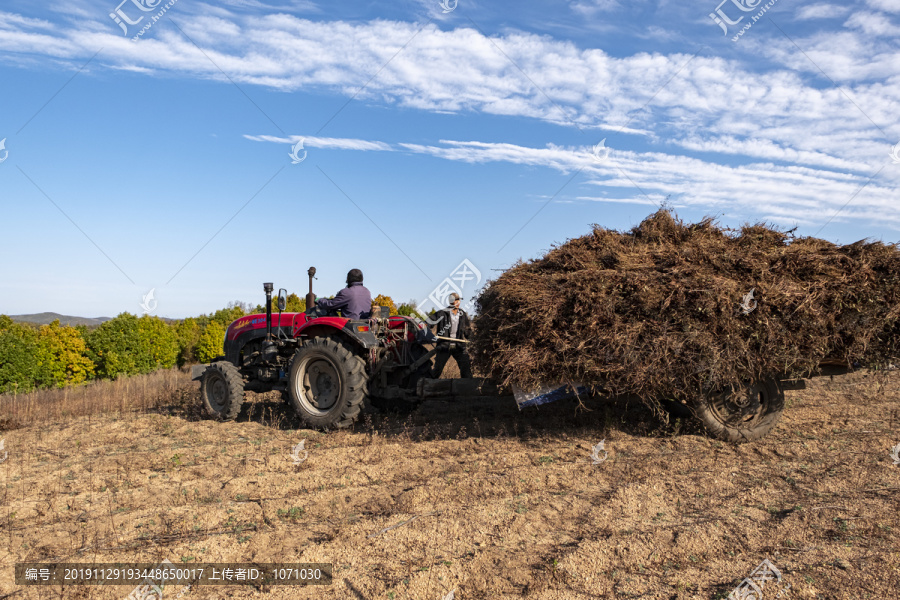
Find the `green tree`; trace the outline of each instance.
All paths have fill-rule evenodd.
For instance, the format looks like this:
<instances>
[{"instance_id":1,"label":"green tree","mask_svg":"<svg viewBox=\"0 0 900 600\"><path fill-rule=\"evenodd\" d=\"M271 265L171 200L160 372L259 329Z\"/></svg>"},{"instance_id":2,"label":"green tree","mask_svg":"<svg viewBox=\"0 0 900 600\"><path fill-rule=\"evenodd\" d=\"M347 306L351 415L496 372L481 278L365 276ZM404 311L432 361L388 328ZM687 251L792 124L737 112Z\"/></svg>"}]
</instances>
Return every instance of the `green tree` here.
<instances>
[{"instance_id":1,"label":"green tree","mask_svg":"<svg viewBox=\"0 0 900 600\"><path fill-rule=\"evenodd\" d=\"M306 312L306 303L305 298L300 298L296 293L290 293L286 299L286 307L284 312ZM263 314L267 311L264 303L256 306L253 312L256 314ZM277 298L273 298L273 303L272 307L273 313L278 313L277 302Z\"/></svg>"},{"instance_id":2,"label":"green tree","mask_svg":"<svg viewBox=\"0 0 900 600\"><path fill-rule=\"evenodd\" d=\"M33 390L36 384L37 364L34 358L38 352L38 334L33 328L14 322L6 315L0 315L0 392L27 392Z\"/></svg>"},{"instance_id":3,"label":"green tree","mask_svg":"<svg viewBox=\"0 0 900 600\"><path fill-rule=\"evenodd\" d=\"M417 306L414 300L406 303L401 303L397 308L397 314L400 315L414 317L420 317L417 311Z\"/></svg>"},{"instance_id":4,"label":"green tree","mask_svg":"<svg viewBox=\"0 0 900 600\"><path fill-rule=\"evenodd\" d=\"M169 368L175 365L178 355L178 341L174 331L162 319L145 315L138 320L138 326L143 347L147 353L142 362L142 372L151 372L160 368Z\"/></svg>"},{"instance_id":5,"label":"green tree","mask_svg":"<svg viewBox=\"0 0 900 600\"><path fill-rule=\"evenodd\" d=\"M202 363L208 363L222 354L226 329L218 321L211 321L203 331L200 336L196 347L195 354L196 360Z\"/></svg>"},{"instance_id":6,"label":"green tree","mask_svg":"<svg viewBox=\"0 0 900 600\"><path fill-rule=\"evenodd\" d=\"M174 364L178 355L178 342L175 333L160 319L146 315L140 318L128 313L122 313L115 318L105 322L88 334L87 342L88 350L87 354L95 364L95 370L98 376L112 379L122 375L130 375L151 372L159 368L168 368Z\"/></svg>"},{"instance_id":7,"label":"green tree","mask_svg":"<svg viewBox=\"0 0 900 600\"><path fill-rule=\"evenodd\" d=\"M222 326L223 331L235 320L246 315L243 307L238 304L233 304L230 306L219 310L209 316L209 320L217 322L218 324ZM264 307L262 312L265 312Z\"/></svg>"},{"instance_id":8,"label":"green tree","mask_svg":"<svg viewBox=\"0 0 900 600\"><path fill-rule=\"evenodd\" d=\"M178 350L177 364L181 366L198 362L195 354L197 345L202 332L204 328L201 324L199 319L193 317L189 317L175 323L172 327L175 334Z\"/></svg>"},{"instance_id":9,"label":"green tree","mask_svg":"<svg viewBox=\"0 0 900 600\"><path fill-rule=\"evenodd\" d=\"M290 293L287 297L286 307L285 312L296 312L301 313L306 311L306 302L305 298L301 298L294 293Z\"/></svg>"},{"instance_id":10,"label":"green tree","mask_svg":"<svg viewBox=\"0 0 900 600\"><path fill-rule=\"evenodd\" d=\"M141 347L140 336L137 324L138 318L130 313L122 313L113 319L106 321L88 335L88 355L95 364L95 371L100 378L113 379L120 375L134 374L138 372L136 357L140 353Z\"/></svg>"}]
</instances>

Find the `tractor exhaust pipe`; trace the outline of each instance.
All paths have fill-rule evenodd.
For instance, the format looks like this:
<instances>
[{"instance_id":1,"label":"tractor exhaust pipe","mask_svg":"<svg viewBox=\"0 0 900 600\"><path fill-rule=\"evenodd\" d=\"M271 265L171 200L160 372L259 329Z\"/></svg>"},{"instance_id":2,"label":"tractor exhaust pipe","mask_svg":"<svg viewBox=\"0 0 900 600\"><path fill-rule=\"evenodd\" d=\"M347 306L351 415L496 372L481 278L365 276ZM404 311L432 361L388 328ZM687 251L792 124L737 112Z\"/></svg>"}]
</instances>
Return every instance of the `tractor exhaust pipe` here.
<instances>
[{"instance_id":1,"label":"tractor exhaust pipe","mask_svg":"<svg viewBox=\"0 0 900 600\"><path fill-rule=\"evenodd\" d=\"M271 339L272 327L272 301L273 283L264 283L264 290L266 294L266 340Z\"/></svg>"},{"instance_id":2,"label":"tractor exhaust pipe","mask_svg":"<svg viewBox=\"0 0 900 600\"><path fill-rule=\"evenodd\" d=\"M315 304L315 296L313 292L313 279L316 273L316 267L310 267L308 271L309 281L309 291L306 297L306 307L308 312Z\"/></svg>"}]
</instances>

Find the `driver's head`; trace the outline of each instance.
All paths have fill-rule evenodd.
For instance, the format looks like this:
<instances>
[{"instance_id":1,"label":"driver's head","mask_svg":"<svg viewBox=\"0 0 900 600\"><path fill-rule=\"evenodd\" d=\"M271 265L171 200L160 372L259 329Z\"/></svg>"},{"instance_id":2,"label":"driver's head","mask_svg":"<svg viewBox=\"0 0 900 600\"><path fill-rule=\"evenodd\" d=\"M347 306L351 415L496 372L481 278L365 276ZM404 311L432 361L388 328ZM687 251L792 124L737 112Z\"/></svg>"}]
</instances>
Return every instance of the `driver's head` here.
<instances>
[{"instance_id":1,"label":"driver's head","mask_svg":"<svg viewBox=\"0 0 900 600\"><path fill-rule=\"evenodd\" d=\"M449 306L455 308L459 308L460 304L461 298L456 292L450 294L449 299L448 297Z\"/></svg>"},{"instance_id":2,"label":"driver's head","mask_svg":"<svg viewBox=\"0 0 900 600\"><path fill-rule=\"evenodd\" d=\"M363 281L363 274L361 270L357 269L352 269L348 272L346 281L347 285L357 282L362 283Z\"/></svg>"}]
</instances>

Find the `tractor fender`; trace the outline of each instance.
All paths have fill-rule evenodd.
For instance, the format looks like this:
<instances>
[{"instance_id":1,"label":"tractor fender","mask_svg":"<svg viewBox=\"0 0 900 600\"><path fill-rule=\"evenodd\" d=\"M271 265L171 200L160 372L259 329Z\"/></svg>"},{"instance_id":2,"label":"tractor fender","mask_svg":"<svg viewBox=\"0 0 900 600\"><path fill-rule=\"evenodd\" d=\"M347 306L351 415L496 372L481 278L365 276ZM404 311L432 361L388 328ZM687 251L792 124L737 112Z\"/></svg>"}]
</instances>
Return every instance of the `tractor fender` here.
<instances>
[{"instance_id":1,"label":"tractor fender","mask_svg":"<svg viewBox=\"0 0 900 600\"><path fill-rule=\"evenodd\" d=\"M313 323L300 329L296 332L295 336L302 339L311 339L323 336L333 335L337 335L356 346L366 350L377 346L378 342L375 336L372 332L367 321L346 321L342 327L338 327L330 323Z\"/></svg>"}]
</instances>

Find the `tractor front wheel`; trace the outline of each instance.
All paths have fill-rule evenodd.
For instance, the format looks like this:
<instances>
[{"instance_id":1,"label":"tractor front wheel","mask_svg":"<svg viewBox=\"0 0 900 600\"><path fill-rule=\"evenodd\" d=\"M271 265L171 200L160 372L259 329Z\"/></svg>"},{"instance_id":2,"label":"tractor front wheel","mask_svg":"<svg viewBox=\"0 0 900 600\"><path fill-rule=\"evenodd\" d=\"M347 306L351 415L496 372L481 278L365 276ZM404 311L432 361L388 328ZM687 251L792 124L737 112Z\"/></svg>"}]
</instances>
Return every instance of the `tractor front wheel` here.
<instances>
[{"instance_id":1,"label":"tractor front wheel","mask_svg":"<svg viewBox=\"0 0 900 600\"><path fill-rule=\"evenodd\" d=\"M350 426L359 414L366 392L365 362L339 339L331 337L320 337L308 341L296 352L291 363L289 384L290 400L291 404L303 421L313 427L345 428Z\"/></svg>"},{"instance_id":2,"label":"tractor front wheel","mask_svg":"<svg viewBox=\"0 0 900 600\"><path fill-rule=\"evenodd\" d=\"M695 412L709 432L716 437L725 441L737 443L761 439L773 429L779 420L784 409L785 399L779 380L773 377L769 377L745 386L743 390L727 389L711 391L703 395L695 405Z\"/></svg>"},{"instance_id":3,"label":"tractor front wheel","mask_svg":"<svg viewBox=\"0 0 900 600\"><path fill-rule=\"evenodd\" d=\"M239 413L244 399L244 383L239 371L232 363L225 361L212 363L204 372L201 381L201 399L208 414L215 419L222 421L230 421L235 419Z\"/></svg>"}]
</instances>

